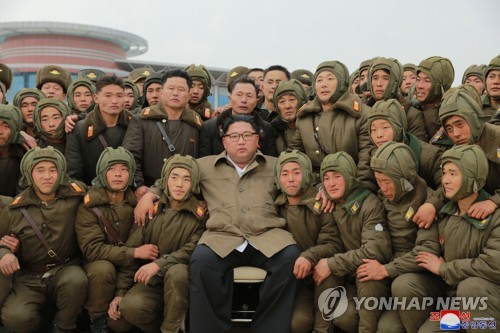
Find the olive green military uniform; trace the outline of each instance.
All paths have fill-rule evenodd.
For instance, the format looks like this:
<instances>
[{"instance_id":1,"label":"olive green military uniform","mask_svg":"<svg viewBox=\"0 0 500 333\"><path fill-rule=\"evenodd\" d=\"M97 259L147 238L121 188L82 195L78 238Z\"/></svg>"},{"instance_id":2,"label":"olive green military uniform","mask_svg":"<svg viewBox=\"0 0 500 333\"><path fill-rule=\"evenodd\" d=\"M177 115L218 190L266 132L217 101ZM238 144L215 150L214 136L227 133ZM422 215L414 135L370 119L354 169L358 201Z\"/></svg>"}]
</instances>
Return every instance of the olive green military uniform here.
<instances>
[{"instance_id":1,"label":"olive green military uniform","mask_svg":"<svg viewBox=\"0 0 500 333\"><path fill-rule=\"evenodd\" d=\"M387 100L391 98L397 99L403 107L407 120L407 131L423 141L427 142L429 141L425 129L425 125L422 113L414 107L413 107L409 101L400 94L400 87L403 76L403 67L397 59L380 57L374 59L372 66L370 66L368 74L368 88L371 92L371 96L368 100L366 104L372 108L377 100L373 89L372 82L373 73L378 70L385 70L390 74L388 85L381 99L382 100Z\"/></svg>"},{"instance_id":2,"label":"olive green military uniform","mask_svg":"<svg viewBox=\"0 0 500 333\"><path fill-rule=\"evenodd\" d=\"M438 226L440 248L444 263L439 266L439 274L447 285L447 289L443 289L449 297L486 297L486 309L470 308L471 321L475 318L493 318L497 320L500 309L500 209L496 210L484 220L476 220L467 215L459 215L458 198L467 197L474 193L479 193L475 202L486 200L490 197L482 188L487 180L488 164L484 153L475 145L463 145L454 147L443 154L442 159L443 165L450 161L460 168L462 175L462 184L458 191L440 211ZM433 332L439 328L439 322L428 321L420 328L419 332Z\"/></svg>"},{"instance_id":3,"label":"olive green military uniform","mask_svg":"<svg viewBox=\"0 0 500 333\"><path fill-rule=\"evenodd\" d=\"M13 77L13 75L12 71L10 67L2 63L0 63L0 82L1 83L5 86L4 97L6 101L5 96L7 90L10 89ZM4 90L2 85L0 83L0 88L0 89ZM0 102L1 103L5 103L5 101L1 101Z\"/></svg>"},{"instance_id":4,"label":"olive green military uniform","mask_svg":"<svg viewBox=\"0 0 500 333\"><path fill-rule=\"evenodd\" d=\"M0 121L7 123L10 129L10 136L6 143L0 146L0 174L2 175L0 178L0 195L14 196L18 193L17 190L18 182L20 178L20 163L25 151L21 144L24 140L22 136L19 133L21 129L22 119L21 111L17 107L10 105L0 105Z\"/></svg>"},{"instance_id":5,"label":"olive green military uniform","mask_svg":"<svg viewBox=\"0 0 500 333\"><path fill-rule=\"evenodd\" d=\"M324 70L332 71L339 81L337 89L330 99L334 104L332 110L322 111L321 103L317 97L302 108L297 115L296 131L290 147L304 152L312 160L313 167L317 170L326 155L340 151L344 151L351 155L358 166L360 178L368 188L375 189L373 178L369 165L370 152L374 148L369 139L369 131L367 121L368 107L361 103L359 97L351 93L348 89L347 84L349 77L348 71L344 64L336 62L324 62L318 66L315 77Z\"/></svg>"},{"instance_id":6,"label":"olive green military uniform","mask_svg":"<svg viewBox=\"0 0 500 333\"><path fill-rule=\"evenodd\" d=\"M344 202L335 202L335 209L332 216L338 227L346 252L336 254L328 259L328 265L333 275L339 277L347 277L346 288L349 301L347 310L343 315L335 319L334 325L348 332L376 332L378 320L383 312L377 309L370 311L362 307L357 312L352 297L385 297L389 296L388 280L360 282L356 277L356 269L363 264L363 259L374 259L383 264L388 263L392 256L390 238L387 226L385 212L382 202L373 194L360 184L356 176L356 167L352 158L343 151L326 157L321 166L321 180L327 171L336 171L342 173L345 183Z\"/></svg>"},{"instance_id":7,"label":"olive green military uniform","mask_svg":"<svg viewBox=\"0 0 500 333\"><path fill-rule=\"evenodd\" d=\"M488 174L486 183L484 189L493 196L488 199L494 202L500 208L500 128L496 125L488 123L489 116L483 114L479 104L477 102L478 98L477 91L468 85L465 85L460 87L454 88L443 99L443 103L439 113L442 125L444 126L447 118L454 115L463 117L469 125L471 133L469 144L476 144L482 148L488 161Z\"/></svg>"},{"instance_id":8,"label":"olive green military uniform","mask_svg":"<svg viewBox=\"0 0 500 333\"><path fill-rule=\"evenodd\" d=\"M97 177L93 180L94 187L89 190L79 208L75 227L79 246L83 254L85 261L84 269L89 281L89 291L85 305L92 322L92 329L99 332L106 327L106 317L109 304L115 295L116 283L116 266L123 266L132 264L134 257L134 249L123 246L129 234L137 226L133 222L133 211L137 201L133 192L129 187L133 182L133 175L135 171L135 163L132 155L122 147L115 149L108 147L102 152L96 167ZM107 179L107 173L114 164L125 164L129 172L129 177L125 186L120 192L123 192L123 200L118 203L110 201L110 195L115 194ZM99 212L104 218L104 222L98 217ZM114 233L109 232L109 228L114 228Z\"/></svg>"},{"instance_id":9,"label":"olive green military uniform","mask_svg":"<svg viewBox=\"0 0 500 333\"><path fill-rule=\"evenodd\" d=\"M131 264L134 258L134 249L117 243L111 239L95 214L91 209L98 208L104 216L116 230L123 244L128 237L130 230L135 228L133 221L133 210L137 202L133 192L129 187L125 192L125 199L123 203L117 205L110 202L105 188L91 188L85 197L84 202L80 205L76 222L76 231L78 239L78 243L86 261L84 268L89 280L89 291L85 306L89 313L91 320L107 314L109 304L115 295L116 279L116 266Z\"/></svg>"},{"instance_id":10,"label":"olive green military uniform","mask_svg":"<svg viewBox=\"0 0 500 333\"><path fill-rule=\"evenodd\" d=\"M6 276L0 273L0 309L6 297L7 297L11 290L12 286L12 277L8 276ZM12 199L11 197L3 196L0 195L0 216L3 216L2 211L11 203ZM0 237L1 237L5 235L0 235Z\"/></svg>"},{"instance_id":11,"label":"olive green military uniform","mask_svg":"<svg viewBox=\"0 0 500 333\"><path fill-rule=\"evenodd\" d=\"M76 328L76 318L83 308L88 286L86 275L79 265L79 253L74 230L76 213L86 189L84 184L69 180L65 173L66 167L63 155L51 147L42 149L37 147L26 154L21 163L23 175L21 181L27 188L13 200L1 217L0 234L16 234L21 242L21 251L17 254L20 264L20 269L14 277L12 291L7 297L1 310L2 320L8 330L20 332L33 332L40 328L42 323L41 310L47 300L56 306L55 325L61 330L71 330ZM31 173L34 166L40 161L50 161L56 164L59 176L56 186L56 199L49 202L42 202L35 192ZM57 261L55 257L49 254L20 210L24 208L28 212L53 250L63 262ZM0 257L10 253L9 249L0 245Z\"/></svg>"},{"instance_id":12,"label":"olive green military uniform","mask_svg":"<svg viewBox=\"0 0 500 333\"><path fill-rule=\"evenodd\" d=\"M438 254L439 248L436 222L428 229L419 229L412 219L417 210L426 200L431 191L427 186L425 181L417 175L417 165L413 154L410 148L402 143L390 142L379 147L371 161L371 166L373 170L390 177L395 187L394 199L390 200L381 194L382 201L387 212L387 220L394 257L385 267L391 279L394 279L391 286L392 296L402 300L405 296L408 302L404 305L408 306L410 299L409 295L417 295L421 297L436 297L440 295L441 284L438 277L419 267L415 260L416 255L421 251ZM407 310L391 310L384 312L378 324L378 332L415 332L429 316L429 312L433 309L428 306L426 310L420 311L415 309Z\"/></svg>"},{"instance_id":13,"label":"olive green military uniform","mask_svg":"<svg viewBox=\"0 0 500 333\"><path fill-rule=\"evenodd\" d=\"M418 175L426 181L429 187L436 191L441 185L442 172L440 165L440 157L442 152L439 148L428 143L420 140L413 135L407 132L407 119L403 111L401 104L395 99L390 99L383 101L377 101L368 114L368 123L370 128L373 121L379 119L387 120L393 128L394 137L392 141L404 143L410 148L415 156L417 163L417 169ZM375 143L370 135L370 142Z\"/></svg>"},{"instance_id":14,"label":"olive green military uniform","mask_svg":"<svg viewBox=\"0 0 500 333\"><path fill-rule=\"evenodd\" d=\"M70 177L80 180L89 186L96 175L95 171L98 159L103 150L106 148L101 140L100 135L106 142L107 146L115 148L122 145L129 121L131 115L127 111L122 111L119 116L116 126L112 127L106 127L102 117L99 105L96 105L94 109L84 119L79 121L75 126L74 131L67 136L65 155L68 162L68 173Z\"/></svg>"},{"instance_id":15,"label":"olive green military uniform","mask_svg":"<svg viewBox=\"0 0 500 333\"><path fill-rule=\"evenodd\" d=\"M142 109L140 102L141 98L138 88L132 81L128 80L124 80L125 88L125 89L129 88L132 90L134 97L134 101L130 107L127 111L135 115L135 114L139 113Z\"/></svg>"},{"instance_id":16,"label":"olive green military uniform","mask_svg":"<svg viewBox=\"0 0 500 333\"><path fill-rule=\"evenodd\" d=\"M125 245L131 247L137 247L144 244L154 244L158 246L159 252L159 258L154 261L160 268L160 272L150 280L147 285L139 284L134 284L134 274L141 264L137 261L135 265L120 268L117 283L116 296L123 296L120 306L120 311L123 317L120 321L126 321L138 327L145 332L157 332L160 325L162 333L177 333L183 323L184 316L188 309L189 278L188 267L189 259L205 228L205 222L208 216L205 203L197 200L192 194L199 194L199 169L193 157L176 155L166 161L162 170L162 180L163 192L155 209L155 216L145 227L136 229L130 236ZM171 171L176 167L184 168L191 173L191 189L181 207L177 209L168 208L169 192L166 184Z\"/></svg>"},{"instance_id":17,"label":"olive green military uniform","mask_svg":"<svg viewBox=\"0 0 500 333\"><path fill-rule=\"evenodd\" d=\"M35 128L35 132L37 137L37 146L44 148L50 145L64 154L66 145L65 120L70 111L66 104L54 98L43 98L38 103L33 113L33 120ZM56 108L61 114L61 122L54 132L48 132L42 128L41 121L41 112L48 107Z\"/></svg>"},{"instance_id":18,"label":"olive green military uniform","mask_svg":"<svg viewBox=\"0 0 500 333\"><path fill-rule=\"evenodd\" d=\"M202 120L198 114L186 107L183 111L180 120L169 120L162 103L160 101L157 105L143 109L140 114L132 117L123 142L123 146L133 154L137 165L137 169L135 179L137 186L149 186L153 185L156 179L160 178L160 174L164 161L175 154L188 155L198 157L199 131L202 127ZM163 127L176 151L171 152L168 147L167 143L163 140L163 136L158 127L157 122Z\"/></svg>"},{"instance_id":19,"label":"olive green military uniform","mask_svg":"<svg viewBox=\"0 0 500 333\"><path fill-rule=\"evenodd\" d=\"M321 212L321 204L315 198L317 191L312 185L314 181L311 163L305 154L295 151L282 153L278 159L275 168L275 178L277 186L283 193L278 196L275 202L279 215L287 221L286 229L292 234L301 252L300 256L311 262L313 268L320 259L330 257L337 253L343 252L343 246L338 229L331 214ZM318 298L324 290L335 287L342 284L342 279L331 276L322 282L320 286L316 286L311 275L299 281L298 289L295 297L294 310L292 316L291 333L305 332L310 333L313 329L319 333L327 332L331 323L324 320L318 308ZM299 191L300 203L293 205L288 203L286 191L280 183L280 174L282 166L289 162L294 162L300 165L302 172L302 180Z\"/></svg>"},{"instance_id":20,"label":"olive green military uniform","mask_svg":"<svg viewBox=\"0 0 500 333\"><path fill-rule=\"evenodd\" d=\"M424 118L425 128L427 133L427 137L430 139L437 133L441 126L438 113L441 102L440 101L443 93L450 89L454 79L454 69L452 64L449 59L437 56L430 57L422 61L417 68L417 76L421 71L428 76L432 84L428 95L425 100L421 102L417 107L422 113Z\"/></svg>"}]
</instances>

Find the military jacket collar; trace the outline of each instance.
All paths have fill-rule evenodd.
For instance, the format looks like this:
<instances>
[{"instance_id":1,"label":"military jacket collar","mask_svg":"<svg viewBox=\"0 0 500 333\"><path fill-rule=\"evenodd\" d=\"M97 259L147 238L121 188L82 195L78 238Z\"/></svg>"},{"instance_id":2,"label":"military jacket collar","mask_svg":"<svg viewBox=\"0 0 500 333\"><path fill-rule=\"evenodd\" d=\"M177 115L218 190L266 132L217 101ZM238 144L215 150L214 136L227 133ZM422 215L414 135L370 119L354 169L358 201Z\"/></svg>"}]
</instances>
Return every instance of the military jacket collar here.
<instances>
[{"instance_id":1,"label":"military jacket collar","mask_svg":"<svg viewBox=\"0 0 500 333\"><path fill-rule=\"evenodd\" d=\"M86 136L87 140L91 140L96 137L100 134L104 132L107 128L103 120L99 106L100 105L96 105L93 110L94 111L89 112L85 118L84 123L84 127L87 132ZM131 116L129 112L124 110L120 114L118 119L117 126L121 126L127 128L129 120Z\"/></svg>"},{"instance_id":2,"label":"military jacket collar","mask_svg":"<svg viewBox=\"0 0 500 333\"><path fill-rule=\"evenodd\" d=\"M93 207L110 204L110 201L106 192L106 189L102 187L92 187L84 197L84 202L85 206L90 208ZM137 206L137 200L135 196L133 191L129 188L125 192L124 198L125 202L128 202L132 206Z\"/></svg>"},{"instance_id":3,"label":"military jacket collar","mask_svg":"<svg viewBox=\"0 0 500 333\"><path fill-rule=\"evenodd\" d=\"M16 208L36 205L40 205L42 202L35 192L33 188L30 186L14 198L9 206L11 208ZM86 187L83 183L76 181L72 181L65 185L61 185L57 191L56 195L56 199L67 198L71 197L84 196L86 192Z\"/></svg>"},{"instance_id":4,"label":"military jacket collar","mask_svg":"<svg viewBox=\"0 0 500 333\"><path fill-rule=\"evenodd\" d=\"M488 226L492 219L493 214L491 214L483 220L479 220L471 217L466 214L461 217L477 229L482 230ZM458 205L456 201L450 201L438 212L442 215L453 215L458 209ZM490 196L485 190L481 190L475 202L480 202L488 199Z\"/></svg>"},{"instance_id":5,"label":"military jacket collar","mask_svg":"<svg viewBox=\"0 0 500 333\"><path fill-rule=\"evenodd\" d=\"M168 115L161 102L158 103L158 104L151 107L147 107L142 110L139 115L140 119L149 120L160 120L168 123ZM202 120L200 116L196 112L192 110L187 107L185 107L181 115L180 120L185 122L196 128L201 129L202 127Z\"/></svg>"}]
</instances>

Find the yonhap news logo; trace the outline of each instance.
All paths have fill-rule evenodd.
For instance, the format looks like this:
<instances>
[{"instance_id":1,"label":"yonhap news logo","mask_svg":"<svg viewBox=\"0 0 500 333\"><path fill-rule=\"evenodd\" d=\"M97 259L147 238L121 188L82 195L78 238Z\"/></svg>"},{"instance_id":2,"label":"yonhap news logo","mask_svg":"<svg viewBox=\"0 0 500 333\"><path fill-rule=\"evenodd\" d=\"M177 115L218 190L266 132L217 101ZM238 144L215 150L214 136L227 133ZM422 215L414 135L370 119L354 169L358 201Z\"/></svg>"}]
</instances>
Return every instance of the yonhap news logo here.
<instances>
[{"instance_id":1,"label":"yonhap news logo","mask_svg":"<svg viewBox=\"0 0 500 333\"><path fill-rule=\"evenodd\" d=\"M346 311L348 306L348 302L346 289L342 286L338 286L340 287L331 288L324 290L320 295L318 299L318 306L324 320L331 321L343 315Z\"/></svg>"}]
</instances>

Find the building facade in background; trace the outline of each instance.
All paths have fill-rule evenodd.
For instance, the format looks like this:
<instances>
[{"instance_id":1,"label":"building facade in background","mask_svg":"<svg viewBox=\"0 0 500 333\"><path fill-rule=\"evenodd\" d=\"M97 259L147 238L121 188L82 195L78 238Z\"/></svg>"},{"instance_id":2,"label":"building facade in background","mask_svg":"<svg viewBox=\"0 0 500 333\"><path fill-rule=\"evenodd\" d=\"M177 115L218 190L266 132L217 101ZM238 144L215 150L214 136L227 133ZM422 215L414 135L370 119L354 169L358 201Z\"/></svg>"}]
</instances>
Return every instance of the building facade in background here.
<instances>
[{"instance_id":1,"label":"building facade in background","mask_svg":"<svg viewBox=\"0 0 500 333\"><path fill-rule=\"evenodd\" d=\"M69 70L74 78L79 71L86 68L98 69L108 74L115 74L121 77L126 77L133 68L146 67L156 71L184 68L190 64L176 64L133 60L129 58L145 54L148 49L148 42L143 38L134 34L114 29L90 25L56 22L8 22L0 24L0 61L13 69L13 82L7 96L8 101L12 101L16 92L23 88L35 88L35 76L38 69L48 64L58 65ZM214 107L225 105L228 101L225 85L227 70L207 66L213 77L212 95L208 98Z\"/></svg>"}]
</instances>

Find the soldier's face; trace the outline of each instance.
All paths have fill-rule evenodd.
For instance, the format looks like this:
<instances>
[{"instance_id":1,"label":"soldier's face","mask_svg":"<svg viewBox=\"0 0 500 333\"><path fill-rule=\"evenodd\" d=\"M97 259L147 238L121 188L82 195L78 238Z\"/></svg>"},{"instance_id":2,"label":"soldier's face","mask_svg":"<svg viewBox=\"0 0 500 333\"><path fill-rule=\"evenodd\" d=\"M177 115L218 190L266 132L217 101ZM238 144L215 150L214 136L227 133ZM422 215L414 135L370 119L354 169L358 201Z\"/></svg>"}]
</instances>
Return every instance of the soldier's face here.
<instances>
[{"instance_id":1,"label":"soldier's face","mask_svg":"<svg viewBox=\"0 0 500 333\"><path fill-rule=\"evenodd\" d=\"M388 86L390 78L390 74L385 70L380 69L373 72L371 82L375 100L381 100Z\"/></svg>"},{"instance_id":2,"label":"soldier's face","mask_svg":"<svg viewBox=\"0 0 500 333\"><path fill-rule=\"evenodd\" d=\"M32 171L32 177L35 188L35 192L36 191L42 194L49 194L53 192L58 176L58 171L56 166L53 162L45 161L41 161L35 165Z\"/></svg>"},{"instance_id":3,"label":"soldier's face","mask_svg":"<svg viewBox=\"0 0 500 333\"><path fill-rule=\"evenodd\" d=\"M53 82L47 82L42 85L41 90L47 98L54 98L59 99L59 100L64 102L66 98L66 95L63 88L60 84Z\"/></svg>"},{"instance_id":4,"label":"soldier's face","mask_svg":"<svg viewBox=\"0 0 500 333\"><path fill-rule=\"evenodd\" d=\"M186 79L179 77L170 77L165 81L162 92L161 97L161 101L166 109L167 108L178 110L182 110L187 104L189 100L189 92L190 88L187 83Z\"/></svg>"},{"instance_id":5,"label":"soldier's face","mask_svg":"<svg viewBox=\"0 0 500 333\"><path fill-rule=\"evenodd\" d=\"M148 86L146 93L146 99L151 106L158 104L159 102L162 90L162 85L158 83L153 83Z\"/></svg>"},{"instance_id":6,"label":"soldier's face","mask_svg":"<svg viewBox=\"0 0 500 333\"><path fill-rule=\"evenodd\" d=\"M298 109L299 102L297 98L293 95L289 94L281 96L278 100L278 108L282 118L287 122L291 122L295 120Z\"/></svg>"},{"instance_id":7,"label":"soldier's face","mask_svg":"<svg viewBox=\"0 0 500 333\"><path fill-rule=\"evenodd\" d=\"M487 92L490 97L496 98L500 97L500 70L490 70L486 78L486 86Z\"/></svg>"},{"instance_id":8,"label":"soldier's face","mask_svg":"<svg viewBox=\"0 0 500 333\"><path fill-rule=\"evenodd\" d=\"M258 148L259 137L253 128L248 122L236 122L230 125L225 136L221 139L229 157L236 163L241 164L248 164L253 158ZM245 133L253 133L249 141L245 141L242 136ZM238 134L239 136L238 140L234 141L229 140L231 139L228 137L234 134ZM255 95L255 89L254 92Z\"/></svg>"},{"instance_id":9,"label":"soldier's face","mask_svg":"<svg viewBox=\"0 0 500 333\"><path fill-rule=\"evenodd\" d=\"M267 72L265 78L264 76L263 89L263 93L265 97L268 101L272 101L273 100L274 92L278 84L283 81L287 81L287 77L285 73L283 71L277 70L274 70Z\"/></svg>"},{"instance_id":10,"label":"soldier's face","mask_svg":"<svg viewBox=\"0 0 500 333\"><path fill-rule=\"evenodd\" d=\"M282 188L286 191L287 195L292 196L296 196L299 190L301 182L303 177L302 170L299 164L295 162L289 162L284 164L280 172L280 183Z\"/></svg>"},{"instance_id":11,"label":"soldier's face","mask_svg":"<svg viewBox=\"0 0 500 333\"><path fill-rule=\"evenodd\" d=\"M454 115L449 117L445 120L445 124L444 128L447 134L452 141L457 145L468 144L470 143L471 136L472 136L469 124L464 117Z\"/></svg>"},{"instance_id":12,"label":"soldier's face","mask_svg":"<svg viewBox=\"0 0 500 333\"><path fill-rule=\"evenodd\" d=\"M190 103L195 104L196 104L201 101L205 91L204 86L202 82L198 80L193 80L190 91Z\"/></svg>"},{"instance_id":13,"label":"soldier's face","mask_svg":"<svg viewBox=\"0 0 500 333\"><path fill-rule=\"evenodd\" d=\"M99 105L100 112L110 115L117 115L122 112L123 108L124 100L124 89L117 85L112 84L104 87L95 95L94 99L95 103Z\"/></svg>"},{"instance_id":14,"label":"soldier's face","mask_svg":"<svg viewBox=\"0 0 500 333\"><path fill-rule=\"evenodd\" d=\"M185 200L191 188L191 176L190 172L186 169L177 167L172 169L167 180L167 187L170 195L174 200L179 201Z\"/></svg>"},{"instance_id":15,"label":"soldier's face","mask_svg":"<svg viewBox=\"0 0 500 333\"><path fill-rule=\"evenodd\" d=\"M243 115L252 113L257 103L257 96L255 88L252 84L248 83L237 83L234 87L229 97L230 102L232 110L237 114L243 114Z\"/></svg>"},{"instance_id":16,"label":"soldier's face","mask_svg":"<svg viewBox=\"0 0 500 333\"><path fill-rule=\"evenodd\" d=\"M81 85L83 86L79 86L74 90L73 99L73 100L76 106L79 111L84 112L92 105L92 101L93 97L91 92L90 89L85 86Z\"/></svg>"},{"instance_id":17,"label":"soldier's face","mask_svg":"<svg viewBox=\"0 0 500 333\"><path fill-rule=\"evenodd\" d=\"M106 173L106 180L109 186L111 191L120 191L126 188L128 184L129 176L130 175L129 170L126 164L120 163L116 163L110 167Z\"/></svg>"},{"instance_id":18,"label":"soldier's face","mask_svg":"<svg viewBox=\"0 0 500 333\"><path fill-rule=\"evenodd\" d=\"M380 189L380 190L383 194L389 201L393 201L395 196L395 192L396 192L394 183L392 179L388 176L382 173L374 171L376 172L374 172L377 183Z\"/></svg>"},{"instance_id":19,"label":"soldier's face","mask_svg":"<svg viewBox=\"0 0 500 333\"><path fill-rule=\"evenodd\" d=\"M402 84L401 85L401 90L404 92L402 93L408 94L412 85L415 83L416 79L416 75L411 71L404 71L403 76Z\"/></svg>"},{"instance_id":20,"label":"soldier's face","mask_svg":"<svg viewBox=\"0 0 500 333\"><path fill-rule=\"evenodd\" d=\"M38 102L36 98L29 96L23 99L20 105L20 109L22 113L23 117L23 122L27 124L33 124L33 113L35 109Z\"/></svg>"},{"instance_id":21,"label":"soldier's face","mask_svg":"<svg viewBox=\"0 0 500 333\"><path fill-rule=\"evenodd\" d=\"M482 80L477 76L472 76L472 75L466 78L465 84L469 84L473 86L475 88L479 95L482 95L483 93L484 85Z\"/></svg>"},{"instance_id":22,"label":"soldier's face","mask_svg":"<svg viewBox=\"0 0 500 333\"><path fill-rule=\"evenodd\" d=\"M394 131L392 126L389 121L382 119L373 120L370 126L370 134L373 141L378 148L383 144L394 140Z\"/></svg>"},{"instance_id":23,"label":"soldier's face","mask_svg":"<svg viewBox=\"0 0 500 333\"><path fill-rule=\"evenodd\" d=\"M6 145L10 137L10 133L11 133L9 124L7 122L3 121L0 120L0 147L2 147Z\"/></svg>"},{"instance_id":24,"label":"soldier's face","mask_svg":"<svg viewBox=\"0 0 500 333\"><path fill-rule=\"evenodd\" d=\"M358 77L355 79L354 80L351 86L351 92L354 94L356 94L355 88L356 90L356 88L359 84L359 77Z\"/></svg>"},{"instance_id":25,"label":"soldier's face","mask_svg":"<svg viewBox=\"0 0 500 333\"><path fill-rule=\"evenodd\" d=\"M60 111L53 107L45 107L40 113L40 120L41 126L43 130L49 133L55 133L58 127L61 123L63 120L62 115Z\"/></svg>"},{"instance_id":26,"label":"soldier's face","mask_svg":"<svg viewBox=\"0 0 500 333\"><path fill-rule=\"evenodd\" d=\"M340 172L334 171L329 171L324 174L323 179L323 183L324 189L333 200L336 201L341 200L345 192L346 183L344 178Z\"/></svg>"},{"instance_id":27,"label":"soldier's face","mask_svg":"<svg viewBox=\"0 0 500 333\"><path fill-rule=\"evenodd\" d=\"M264 72L262 71L252 71L247 74L249 77L255 81L259 88L259 95L262 94L263 90L264 78Z\"/></svg>"},{"instance_id":28,"label":"soldier's face","mask_svg":"<svg viewBox=\"0 0 500 333\"><path fill-rule=\"evenodd\" d=\"M134 103L134 101L135 97L132 88L125 88L124 105L124 109L129 110L131 110L130 109Z\"/></svg>"},{"instance_id":29,"label":"soldier's face","mask_svg":"<svg viewBox=\"0 0 500 333\"><path fill-rule=\"evenodd\" d=\"M328 71L324 71L319 73L316 79L315 83L315 87L316 93L321 103L328 103L330 98L334 94L337 89L338 81L336 77L332 72Z\"/></svg>"},{"instance_id":30,"label":"soldier's face","mask_svg":"<svg viewBox=\"0 0 500 333\"><path fill-rule=\"evenodd\" d=\"M432 87L432 82L430 78L424 73L423 72L419 72L416 79L416 97L419 102L424 102L429 95L431 91Z\"/></svg>"},{"instance_id":31,"label":"soldier's face","mask_svg":"<svg viewBox=\"0 0 500 333\"><path fill-rule=\"evenodd\" d=\"M442 183L444 194L448 199L453 197L460 189L462 182L462 175L460 170L457 165L451 162L448 162L443 166L442 171Z\"/></svg>"}]
</instances>

